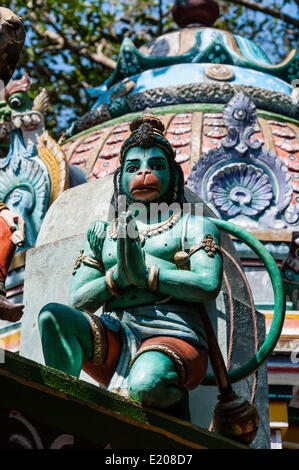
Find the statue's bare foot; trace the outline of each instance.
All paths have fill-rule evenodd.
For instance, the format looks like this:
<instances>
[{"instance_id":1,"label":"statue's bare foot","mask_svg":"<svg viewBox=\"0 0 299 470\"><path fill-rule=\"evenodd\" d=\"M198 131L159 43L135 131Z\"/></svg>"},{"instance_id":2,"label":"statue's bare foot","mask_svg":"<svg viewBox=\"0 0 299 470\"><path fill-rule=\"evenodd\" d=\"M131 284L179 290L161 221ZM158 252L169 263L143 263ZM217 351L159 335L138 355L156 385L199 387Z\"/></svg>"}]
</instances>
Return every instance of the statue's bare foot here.
<instances>
[{"instance_id":1,"label":"statue's bare foot","mask_svg":"<svg viewBox=\"0 0 299 470\"><path fill-rule=\"evenodd\" d=\"M20 320L23 314L23 310L24 306L23 304L14 304L9 301L2 295L0 295L0 319L3 320L11 322L16 322Z\"/></svg>"}]
</instances>

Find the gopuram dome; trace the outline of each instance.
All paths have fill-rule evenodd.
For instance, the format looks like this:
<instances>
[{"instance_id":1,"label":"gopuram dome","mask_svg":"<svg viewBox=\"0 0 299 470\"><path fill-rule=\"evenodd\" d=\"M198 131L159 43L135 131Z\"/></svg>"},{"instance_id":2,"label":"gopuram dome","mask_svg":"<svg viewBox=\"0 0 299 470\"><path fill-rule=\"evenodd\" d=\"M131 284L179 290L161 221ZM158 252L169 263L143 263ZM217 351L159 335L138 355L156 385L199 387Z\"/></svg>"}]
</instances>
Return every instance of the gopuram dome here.
<instances>
[{"instance_id":1,"label":"gopuram dome","mask_svg":"<svg viewBox=\"0 0 299 470\"><path fill-rule=\"evenodd\" d=\"M240 36L211 27L219 14L218 4L213 0L182 1L177 0L173 9L174 19L182 29L162 36L138 49L127 37L122 43L116 67L112 75L103 85L87 90L92 106L90 111L73 124L63 147L70 164L83 168L91 180L113 173L119 165L118 157L122 142L129 135L129 121L148 106L162 119L166 129L166 136L177 151L177 160L181 163L187 184L210 204L221 217L233 220L245 209L243 225L248 227L255 225L256 217L263 217L262 226L268 229L279 229L291 227L298 222L299 180L298 128L298 103L292 93L292 84L298 73L298 56L293 50L281 64L273 65L264 52L253 42ZM232 195L228 188L226 194L220 195L216 191L223 178L218 172L227 163L228 167L225 173L233 189L240 186ZM238 153L239 145L228 147L223 143L228 134L246 142L242 152ZM264 190L253 190L256 181L263 174ZM223 153L215 159L209 152L219 147L223 148ZM249 179L248 171L252 177L244 190L243 183L237 184L241 177ZM254 150L250 143L257 139L262 147ZM240 161L251 166L239 168ZM261 150L264 157L258 157ZM247 109L249 114L241 114ZM211 158L215 164L211 166Z\"/></svg>"}]
</instances>

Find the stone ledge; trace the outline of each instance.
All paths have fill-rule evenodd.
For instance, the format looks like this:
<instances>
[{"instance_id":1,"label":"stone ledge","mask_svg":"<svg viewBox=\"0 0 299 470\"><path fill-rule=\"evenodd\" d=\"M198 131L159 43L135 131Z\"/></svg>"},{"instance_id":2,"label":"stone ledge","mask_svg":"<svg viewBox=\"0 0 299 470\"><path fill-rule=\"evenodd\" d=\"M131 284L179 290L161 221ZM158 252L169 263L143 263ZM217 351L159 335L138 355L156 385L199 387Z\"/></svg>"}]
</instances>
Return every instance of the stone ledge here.
<instances>
[{"instance_id":1,"label":"stone ledge","mask_svg":"<svg viewBox=\"0 0 299 470\"><path fill-rule=\"evenodd\" d=\"M11 353L5 352L4 363L0 368L1 385L0 392L0 408L16 410L50 427L55 427L66 433L74 434L89 441L102 448L109 444L112 449L242 449L250 448L216 434L165 414L161 412L146 408L139 404L47 367L41 365Z\"/></svg>"}]
</instances>

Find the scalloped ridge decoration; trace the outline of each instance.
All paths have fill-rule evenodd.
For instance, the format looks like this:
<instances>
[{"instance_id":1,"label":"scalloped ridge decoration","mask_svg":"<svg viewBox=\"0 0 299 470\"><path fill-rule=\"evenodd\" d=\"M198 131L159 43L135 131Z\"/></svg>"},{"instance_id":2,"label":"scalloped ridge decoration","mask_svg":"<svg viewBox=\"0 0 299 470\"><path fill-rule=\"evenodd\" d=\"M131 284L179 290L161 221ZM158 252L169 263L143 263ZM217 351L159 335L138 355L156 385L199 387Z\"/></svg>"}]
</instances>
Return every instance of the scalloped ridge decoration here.
<instances>
[{"instance_id":1,"label":"scalloped ridge decoration","mask_svg":"<svg viewBox=\"0 0 299 470\"><path fill-rule=\"evenodd\" d=\"M49 205L51 205L55 200L64 190L68 188L68 182L69 178L68 169L67 159L65 154L60 145L49 135L48 131L45 131L41 136L37 149L38 153L38 156L47 166L51 183L51 189L50 194Z\"/></svg>"},{"instance_id":2,"label":"scalloped ridge decoration","mask_svg":"<svg viewBox=\"0 0 299 470\"><path fill-rule=\"evenodd\" d=\"M39 94L36 97L33 102L33 106L32 109L39 112L40 113L45 117L46 117L48 111L49 103L49 94L48 92L44 87Z\"/></svg>"},{"instance_id":3,"label":"scalloped ridge decoration","mask_svg":"<svg viewBox=\"0 0 299 470\"><path fill-rule=\"evenodd\" d=\"M196 29L194 41L189 51L181 54L170 56L164 56L146 55L136 48L134 44L129 38L125 38L122 43L120 49L117 64L115 70L103 85L105 89L109 88L116 83L137 73L141 73L147 70L178 64L189 63L212 63L234 65L244 68L248 68L270 74L291 83L294 76L298 75L298 55L295 49L291 51L284 61L279 64L272 65L270 61L262 50L250 40L223 30L217 30L209 28ZM184 29L180 32L174 33L170 33L159 38L156 40L173 41L172 34L184 34ZM89 96L92 96L92 88L89 92ZM94 89L96 95L96 90L98 87ZM92 97L96 100L96 96Z\"/></svg>"}]
</instances>

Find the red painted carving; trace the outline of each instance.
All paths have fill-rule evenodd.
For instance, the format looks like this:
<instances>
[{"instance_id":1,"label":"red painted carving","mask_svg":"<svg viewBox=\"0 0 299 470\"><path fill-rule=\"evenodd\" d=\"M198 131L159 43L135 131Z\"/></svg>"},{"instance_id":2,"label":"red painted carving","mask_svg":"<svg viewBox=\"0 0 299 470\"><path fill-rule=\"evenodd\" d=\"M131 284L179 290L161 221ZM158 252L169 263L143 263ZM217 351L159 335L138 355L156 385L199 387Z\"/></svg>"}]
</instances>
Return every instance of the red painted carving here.
<instances>
[{"instance_id":1,"label":"red painted carving","mask_svg":"<svg viewBox=\"0 0 299 470\"><path fill-rule=\"evenodd\" d=\"M123 122L111 128L109 135L109 127L97 130L88 135L83 139L78 137L78 146L74 150L75 140L68 143L63 147L68 157L70 163L84 167L88 166L89 159L94 157L94 151L97 145L102 146L95 162L89 179L97 179L114 173L119 164L119 154L122 143L129 136L129 122ZM299 202L294 198L299 198L299 143L294 128L285 123L269 120L268 125L272 133L272 142L268 142L268 147L272 148L279 157L289 169L292 178L294 190L293 203ZM192 112L174 115L167 126L166 136L176 150L177 160L182 166L186 182L190 173L191 165L192 125ZM222 119L222 113L204 113L203 120L201 142L201 154L205 153L221 144L221 140L228 134ZM257 139L265 144L265 137L258 122L255 126L256 131L251 140ZM104 132L107 137L105 142L101 142ZM165 119L165 115L159 117ZM72 155L68 155L71 150Z\"/></svg>"}]
</instances>

